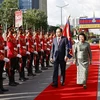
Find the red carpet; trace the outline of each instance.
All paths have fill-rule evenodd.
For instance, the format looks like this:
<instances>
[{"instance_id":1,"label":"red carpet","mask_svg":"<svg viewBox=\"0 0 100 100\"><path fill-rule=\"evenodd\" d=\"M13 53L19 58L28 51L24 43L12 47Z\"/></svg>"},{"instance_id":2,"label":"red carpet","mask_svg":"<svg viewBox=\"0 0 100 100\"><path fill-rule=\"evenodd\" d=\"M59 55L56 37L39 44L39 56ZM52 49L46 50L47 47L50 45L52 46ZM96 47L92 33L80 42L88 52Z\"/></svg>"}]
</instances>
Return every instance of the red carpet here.
<instances>
[{"instance_id":1,"label":"red carpet","mask_svg":"<svg viewBox=\"0 0 100 100\"><path fill-rule=\"evenodd\" d=\"M95 50L99 49L99 44L91 44L91 50Z\"/></svg>"},{"instance_id":2,"label":"red carpet","mask_svg":"<svg viewBox=\"0 0 100 100\"><path fill-rule=\"evenodd\" d=\"M95 63L89 67L89 75L87 84L87 88L86 90L82 88L84 87L81 86L76 84L76 67L75 65L71 65L66 71L66 85L64 86L62 86L59 84L58 88L54 88L49 85L43 92L39 94L40 95L36 97L35 100L97 100L97 94L98 78L98 64L95 64ZM95 53L93 50L93 61L96 61L97 62L99 58L99 51L95 51Z\"/></svg>"}]
</instances>

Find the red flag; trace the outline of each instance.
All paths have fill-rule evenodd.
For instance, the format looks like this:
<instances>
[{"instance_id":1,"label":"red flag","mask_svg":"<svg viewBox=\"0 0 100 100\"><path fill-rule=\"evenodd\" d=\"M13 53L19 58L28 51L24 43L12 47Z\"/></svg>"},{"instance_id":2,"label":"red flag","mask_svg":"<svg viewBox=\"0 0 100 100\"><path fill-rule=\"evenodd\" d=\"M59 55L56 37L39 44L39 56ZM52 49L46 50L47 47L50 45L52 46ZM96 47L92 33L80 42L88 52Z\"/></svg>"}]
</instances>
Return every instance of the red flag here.
<instances>
[{"instance_id":1,"label":"red flag","mask_svg":"<svg viewBox=\"0 0 100 100\"><path fill-rule=\"evenodd\" d=\"M72 57L72 37L70 29L70 24L69 20L70 16L69 17L63 31L63 36L67 37L68 39L69 52Z\"/></svg>"}]
</instances>

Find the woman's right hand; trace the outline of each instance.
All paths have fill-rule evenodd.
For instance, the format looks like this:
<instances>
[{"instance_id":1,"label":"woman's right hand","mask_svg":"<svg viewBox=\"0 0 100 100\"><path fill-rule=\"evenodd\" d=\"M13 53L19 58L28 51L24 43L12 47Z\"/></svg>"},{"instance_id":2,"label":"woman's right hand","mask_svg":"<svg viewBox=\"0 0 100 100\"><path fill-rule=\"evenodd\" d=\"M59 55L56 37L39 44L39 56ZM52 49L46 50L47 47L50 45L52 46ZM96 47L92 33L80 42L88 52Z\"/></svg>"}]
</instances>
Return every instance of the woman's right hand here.
<instances>
[{"instance_id":1,"label":"woman's right hand","mask_svg":"<svg viewBox=\"0 0 100 100\"><path fill-rule=\"evenodd\" d=\"M91 65L92 64L91 59L89 63Z\"/></svg>"},{"instance_id":2,"label":"woman's right hand","mask_svg":"<svg viewBox=\"0 0 100 100\"><path fill-rule=\"evenodd\" d=\"M50 58L50 62L54 62L53 58Z\"/></svg>"},{"instance_id":3,"label":"woman's right hand","mask_svg":"<svg viewBox=\"0 0 100 100\"><path fill-rule=\"evenodd\" d=\"M76 59L74 59L73 62L73 64L76 64Z\"/></svg>"}]
</instances>

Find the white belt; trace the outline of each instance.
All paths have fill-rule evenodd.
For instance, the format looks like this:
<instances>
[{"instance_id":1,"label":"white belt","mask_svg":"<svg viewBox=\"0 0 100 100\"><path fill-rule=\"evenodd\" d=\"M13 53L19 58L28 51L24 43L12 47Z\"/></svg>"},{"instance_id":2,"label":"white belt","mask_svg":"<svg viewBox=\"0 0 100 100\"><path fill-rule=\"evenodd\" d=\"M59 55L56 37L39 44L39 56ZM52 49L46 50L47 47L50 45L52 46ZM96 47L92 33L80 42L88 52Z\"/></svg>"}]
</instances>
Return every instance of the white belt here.
<instances>
[{"instance_id":1,"label":"white belt","mask_svg":"<svg viewBox=\"0 0 100 100\"><path fill-rule=\"evenodd\" d=\"M0 50L1 53L4 53L4 50Z\"/></svg>"},{"instance_id":2,"label":"white belt","mask_svg":"<svg viewBox=\"0 0 100 100\"><path fill-rule=\"evenodd\" d=\"M26 49L26 46L21 46L25 49Z\"/></svg>"},{"instance_id":3,"label":"white belt","mask_svg":"<svg viewBox=\"0 0 100 100\"><path fill-rule=\"evenodd\" d=\"M17 50L17 48L14 48L14 50Z\"/></svg>"}]
</instances>

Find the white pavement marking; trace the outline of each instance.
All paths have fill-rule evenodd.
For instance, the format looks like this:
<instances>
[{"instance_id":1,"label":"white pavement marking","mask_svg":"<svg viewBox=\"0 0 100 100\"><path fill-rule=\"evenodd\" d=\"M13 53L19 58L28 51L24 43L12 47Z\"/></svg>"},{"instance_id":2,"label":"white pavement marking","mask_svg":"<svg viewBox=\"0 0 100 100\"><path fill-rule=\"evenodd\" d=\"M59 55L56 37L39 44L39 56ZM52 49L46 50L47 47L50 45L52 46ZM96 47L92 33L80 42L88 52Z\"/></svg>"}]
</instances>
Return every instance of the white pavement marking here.
<instances>
[{"instance_id":1,"label":"white pavement marking","mask_svg":"<svg viewBox=\"0 0 100 100\"><path fill-rule=\"evenodd\" d=\"M5 96L3 97L12 96L25 95L31 94L34 95L39 93L41 92L25 92L23 93L17 93L5 94L1 94L0 97L1 97ZM0 98L0 100L1 100L1 99Z\"/></svg>"},{"instance_id":2,"label":"white pavement marking","mask_svg":"<svg viewBox=\"0 0 100 100\"><path fill-rule=\"evenodd\" d=\"M40 83L43 85L49 85L51 83L49 82L47 83Z\"/></svg>"},{"instance_id":3,"label":"white pavement marking","mask_svg":"<svg viewBox=\"0 0 100 100\"><path fill-rule=\"evenodd\" d=\"M0 99L1 100L11 100L20 99L24 99L29 98L27 99L32 98L32 99L33 100L33 98L36 96L21 96L19 97L12 97Z\"/></svg>"}]
</instances>

